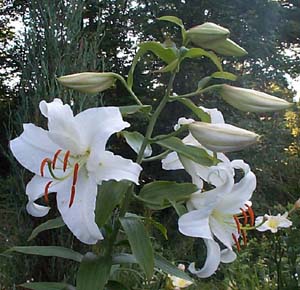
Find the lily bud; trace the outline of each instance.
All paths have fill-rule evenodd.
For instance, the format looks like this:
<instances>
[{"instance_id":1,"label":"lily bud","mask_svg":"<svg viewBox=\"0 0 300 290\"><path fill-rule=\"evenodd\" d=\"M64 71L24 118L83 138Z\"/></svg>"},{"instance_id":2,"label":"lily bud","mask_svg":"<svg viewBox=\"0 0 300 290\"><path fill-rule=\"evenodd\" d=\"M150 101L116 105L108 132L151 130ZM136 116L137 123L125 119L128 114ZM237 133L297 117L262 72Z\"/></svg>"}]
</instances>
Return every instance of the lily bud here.
<instances>
[{"instance_id":1,"label":"lily bud","mask_svg":"<svg viewBox=\"0 0 300 290\"><path fill-rule=\"evenodd\" d=\"M194 138L206 148L215 152L226 152L237 151L249 146L257 142L260 136L248 130L243 129L227 124L215 124L200 122L195 122L189 125L189 129Z\"/></svg>"},{"instance_id":2,"label":"lily bud","mask_svg":"<svg viewBox=\"0 0 300 290\"><path fill-rule=\"evenodd\" d=\"M246 89L227 85L222 85L219 91L222 98L228 103L234 107L242 111L253 112L262 112L275 111L279 110L286 109L293 105L293 104L281 99L268 94L250 89Z\"/></svg>"},{"instance_id":3,"label":"lily bud","mask_svg":"<svg viewBox=\"0 0 300 290\"><path fill-rule=\"evenodd\" d=\"M223 27L216 24L209 22L207 22L201 25L198 25L190 29L186 32L187 38L196 45L200 46L202 47L205 43L222 39L224 40L229 36L230 32L229 30Z\"/></svg>"},{"instance_id":4,"label":"lily bud","mask_svg":"<svg viewBox=\"0 0 300 290\"><path fill-rule=\"evenodd\" d=\"M214 51L219 54L229 56L234 56L239 57L244 56L248 54L246 50L230 39L224 39L220 40L214 41L210 43L205 43L202 47L206 49L210 49Z\"/></svg>"},{"instance_id":5,"label":"lily bud","mask_svg":"<svg viewBox=\"0 0 300 290\"><path fill-rule=\"evenodd\" d=\"M113 86L116 80L115 73L89 72L82 72L84 73L79 73L63 76L58 78L58 81L64 86L85 93L94 94L105 90Z\"/></svg>"}]
</instances>

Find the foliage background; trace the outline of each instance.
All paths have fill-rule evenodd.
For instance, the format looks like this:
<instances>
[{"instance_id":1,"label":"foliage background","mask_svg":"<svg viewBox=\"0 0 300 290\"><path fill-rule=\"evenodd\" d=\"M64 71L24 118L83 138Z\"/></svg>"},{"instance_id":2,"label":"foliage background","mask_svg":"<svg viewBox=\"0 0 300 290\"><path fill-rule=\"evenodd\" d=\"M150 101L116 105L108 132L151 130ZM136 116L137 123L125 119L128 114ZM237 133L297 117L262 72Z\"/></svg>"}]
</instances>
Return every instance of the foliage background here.
<instances>
[{"instance_id":1,"label":"foliage background","mask_svg":"<svg viewBox=\"0 0 300 290\"><path fill-rule=\"evenodd\" d=\"M24 194L24 186L31 176L14 161L7 147L8 141L20 133L22 123L33 122L39 125L45 125L38 112L38 104L41 99L50 100L58 96L67 102L73 99L75 113L91 106L133 104L121 86L99 95L87 96L63 89L56 83L56 76L83 71L111 71L127 75L137 42L148 40L164 41L170 37L179 43L179 30L171 24L155 21L158 16L169 15L180 17L188 28L206 21L215 22L230 29L232 39L248 50L248 56L238 59L229 57L223 60L225 70L239 75L236 85L262 90L291 101L295 93L287 86L286 73L294 78L300 75L300 3L296 0L279 1L259 0L221 0L217 1L197 0L155 0L151 1L135 0L104 0L100 1L66 0L4 0L0 6L0 61L1 65L0 76L1 161L0 198L0 245L1 251L15 245L68 245L79 251L84 251L83 247L65 228L44 233L32 242L26 242L31 230L44 220L32 219L25 211L26 198ZM260 114L244 114L228 106L215 96L206 95L205 99L195 98L195 102L200 105L204 102L207 107L217 107L223 111L227 122L255 131L263 136L260 144L248 150L232 154L231 158L243 158L250 164L258 178L258 187L253 199L255 211L259 214L283 212L300 197L299 190L299 115L296 109L286 113ZM196 289L299 289L299 264L300 254L299 213L293 216L294 227L277 235L252 233L250 245L240 253L237 261L230 265L221 266L221 270L211 278L200 281ZM27 280L44 281L72 281L76 265L55 258L41 259L16 255L9 258L0 256L0 289L15 289L16 285ZM145 212L167 225L169 240L165 241L157 232L151 233L158 238L156 250L165 249L165 256L175 262L204 259L205 251L202 244L187 238L183 239L177 232L175 212L168 210L160 213ZM162 93L165 77L154 73L161 63L149 53L137 67L134 90L146 104L156 105ZM176 80L175 90L178 94L192 91L203 76L213 72L213 67L204 60L186 62ZM170 104L165 111L157 128L159 132L170 132L178 117L189 113L177 104ZM147 175L143 175L144 182L161 178L186 180L187 176L180 172L163 172L158 162L146 166ZM122 276L122 272L118 274L118 279L124 279L130 289L144 289L133 273L128 279L129 270ZM113 149L130 158L133 154L120 138ZM15 35L11 21L18 18L25 24L22 37ZM136 124L132 128L144 132L146 121L140 115L129 121ZM12 86L10 80L19 79L16 85ZM55 208L55 200L50 201ZM52 218L58 214L54 210Z\"/></svg>"}]
</instances>

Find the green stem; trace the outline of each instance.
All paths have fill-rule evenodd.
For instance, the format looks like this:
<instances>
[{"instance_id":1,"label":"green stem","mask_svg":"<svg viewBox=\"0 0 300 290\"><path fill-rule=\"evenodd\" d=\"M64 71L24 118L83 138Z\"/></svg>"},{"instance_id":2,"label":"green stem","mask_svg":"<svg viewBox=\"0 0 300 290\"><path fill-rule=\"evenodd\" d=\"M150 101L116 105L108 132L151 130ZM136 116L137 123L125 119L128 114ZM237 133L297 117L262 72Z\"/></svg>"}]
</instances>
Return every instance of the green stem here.
<instances>
[{"instance_id":1,"label":"green stem","mask_svg":"<svg viewBox=\"0 0 300 290\"><path fill-rule=\"evenodd\" d=\"M172 150L167 150L159 154L148 158L145 158L141 161L144 162L149 162L162 159L163 158L168 155L171 151Z\"/></svg>"},{"instance_id":2,"label":"green stem","mask_svg":"<svg viewBox=\"0 0 300 290\"><path fill-rule=\"evenodd\" d=\"M150 139L153 132L154 127L159 116L161 112L169 100L172 89L176 73L173 73L170 78L166 91L165 95L162 99L160 103L151 117L149 122L145 136L136 160L136 163L141 164L143 160L144 152L149 142L148 140ZM127 211L130 204L131 199L134 194L133 190L134 188L134 184L131 184L126 192L124 200L119 212L119 218L124 217ZM115 224L111 235L108 242L108 246L106 252L106 256L109 257L111 256L113 251L113 247L117 238L121 225L118 219ZM122 79L124 80L126 88L129 89L125 80L120 76L117 78L122 81Z\"/></svg>"},{"instance_id":3,"label":"green stem","mask_svg":"<svg viewBox=\"0 0 300 290\"><path fill-rule=\"evenodd\" d=\"M148 140L152 143L160 141L167 139L171 137L177 136L183 132L187 130L187 125L181 125L179 129L173 132L166 135L159 135L154 138L150 138L152 139Z\"/></svg>"},{"instance_id":4,"label":"green stem","mask_svg":"<svg viewBox=\"0 0 300 290\"><path fill-rule=\"evenodd\" d=\"M183 98L187 98L200 95L206 92L214 90L219 88L223 85L216 84L200 90L197 90L197 91L182 95L175 96L171 96L170 99L171 100L173 101L182 99Z\"/></svg>"},{"instance_id":5,"label":"green stem","mask_svg":"<svg viewBox=\"0 0 300 290\"><path fill-rule=\"evenodd\" d=\"M133 97L137 104L142 106L143 104L135 94L132 90L127 84L126 80L121 76L117 74L114 74L114 75L125 87L132 97Z\"/></svg>"}]
</instances>

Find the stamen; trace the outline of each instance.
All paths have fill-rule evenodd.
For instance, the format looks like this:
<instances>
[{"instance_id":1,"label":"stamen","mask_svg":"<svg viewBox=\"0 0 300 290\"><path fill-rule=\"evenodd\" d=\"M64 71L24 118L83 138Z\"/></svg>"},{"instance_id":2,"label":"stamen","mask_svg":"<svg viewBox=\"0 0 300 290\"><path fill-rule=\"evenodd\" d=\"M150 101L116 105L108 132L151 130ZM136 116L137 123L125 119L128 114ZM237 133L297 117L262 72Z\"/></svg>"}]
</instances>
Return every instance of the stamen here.
<instances>
[{"instance_id":1,"label":"stamen","mask_svg":"<svg viewBox=\"0 0 300 290\"><path fill-rule=\"evenodd\" d=\"M44 199L47 204L49 203L48 195L50 184L51 186L52 181L49 181L46 185L44 191Z\"/></svg>"},{"instance_id":2,"label":"stamen","mask_svg":"<svg viewBox=\"0 0 300 290\"><path fill-rule=\"evenodd\" d=\"M46 158L42 160L40 167L40 174L43 178L44 176L44 171L46 164L51 163L51 160L48 158Z\"/></svg>"},{"instance_id":3,"label":"stamen","mask_svg":"<svg viewBox=\"0 0 300 290\"><path fill-rule=\"evenodd\" d=\"M244 219L243 224L245 227L247 225L248 221L248 216L245 210L241 208L240 209L241 211Z\"/></svg>"},{"instance_id":4,"label":"stamen","mask_svg":"<svg viewBox=\"0 0 300 290\"><path fill-rule=\"evenodd\" d=\"M78 176L79 164L77 163L76 162L74 166L73 179L73 183L71 183L75 186L77 182Z\"/></svg>"},{"instance_id":5,"label":"stamen","mask_svg":"<svg viewBox=\"0 0 300 290\"><path fill-rule=\"evenodd\" d=\"M250 225L253 226L254 226L254 222L255 222L254 218L254 214L253 210L249 205L245 204L246 208L247 207L250 218Z\"/></svg>"},{"instance_id":6,"label":"stamen","mask_svg":"<svg viewBox=\"0 0 300 290\"><path fill-rule=\"evenodd\" d=\"M232 233L232 237L237 247L238 253L241 249L241 248L238 240L236 236Z\"/></svg>"},{"instance_id":7,"label":"stamen","mask_svg":"<svg viewBox=\"0 0 300 290\"><path fill-rule=\"evenodd\" d=\"M56 164L58 157L62 150L60 149L58 150L57 150L52 161L52 168L55 169Z\"/></svg>"},{"instance_id":8,"label":"stamen","mask_svg":"<svg viewBox=\"0 0 300 290\"><path fill-rule=\"evenodd\" d=\"M69 203L69 209L71 207L74 201L75 195L75 185L72 185L71 191L71 195Z\"/></svg>"},{"instance_id":9,"label":"stamen","mask_svg":"<svg viewBox=\"0 0 300 290\"><path fill-rule=\"evenodd\" d=\"M247 246L247 235L245 230L242 230L242 235L244 246Z\"/></svg>"},{"instance_id":10,"label":"stamen","mask_svg":"<svg viewBox=\"0 0 300 290\"><path fill-rule=\"evenodd\" d=\"M67 167L68 163L68 160L70 155L70 151L68 150L65 155L64 158L63 167L63 171L65 171Z\"/></svg>"},{"instance_id":11,"label":"stamen","mask_svg":"<svg viewBox=\"0 0 300 290\"><path fill-rule=\"evenodd\" d=\"M240 235L241 230L239 221L237 217L238 216L233 216L234 219L237 227L238 232Z\"/></svg>"}]
</instances>

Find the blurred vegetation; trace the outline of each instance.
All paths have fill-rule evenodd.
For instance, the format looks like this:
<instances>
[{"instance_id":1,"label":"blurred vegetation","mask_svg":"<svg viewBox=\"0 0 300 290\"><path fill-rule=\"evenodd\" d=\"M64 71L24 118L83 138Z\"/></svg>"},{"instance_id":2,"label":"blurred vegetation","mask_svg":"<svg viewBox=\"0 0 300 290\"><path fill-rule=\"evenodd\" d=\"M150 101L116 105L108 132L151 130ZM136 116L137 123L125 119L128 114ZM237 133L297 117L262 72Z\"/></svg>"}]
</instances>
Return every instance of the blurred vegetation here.
<instances>
[{"instance_id":1,"label":"blurred vegetation","mask_svg":"<svg viewBox=\"0 0 300 290\"><path fill-rule=\"evenodd\" d=\"M57 96L68 102L74 99L73 110L78 112L88 107L106 105L125 105L134 103L121 86L102 94L87 96L63 89L56 83L56 76L83 71L111 71L126 75L138 42L148 40L163 41L171 37L179 45L180 31L171 24L156 21L157 16L174 15L181 18L187 28L206 21L215 22L230 29L232 39L249 51L249 55L239 59L227 57L223 59L224 69L239 75L236 85L261 90L292 101L294 92L288 88L286 73L293 78L300 75L300 3L296 0L279 1L259 0L223 0L217 1L197 0L137 0L133 1L109 0L96 1L92 0L4 0L0 5L0 120L1 151L0 208L0 251L16 245L65 245L83 252L87 251L65 228L43 233L33 241L27 243L27 238L34 227L49 218L41 219L31 218L25 211L26 197L23 190L31 176L21 168L12 157L7 147L8 141L20 133L22 123L31 122L45 126L45 120L41 119L37 105L42 99L51 100ZM243 158L250 164L257 176L258 186L253 199L254 208L259 215L269 212L273 214L282 213L300 197L299 191L300 153L299 112L295 109L285 113L259 114L242 113L228 106L215 96L207 95L204 102L207 107L218 107L224 114L226 121L262 134L260 145L231 155L232 158ZM221 270L210 278L201 281L188 289L280 289L293 290L299 289L300 229L300 218L297 212L292 216L294 226L275 235L269 234L253 233L248 247L243 249L234 263L221 266ZM17 284L32 279L36 281L63 281L74 282L74 273L77 265L56 258L42 259L32 256L13 255L9 258L0 256L0 289L15 289ZM205 259L205 248L202 243L190 238L183 238L177 231L177 216L172 210L161 212L147 212L168 227L168 241L154 231L159 243L154 245L158 252L164 249L165 256L176 263ZM162 64L152 55L148 53L137 66L134 89L144 103L155 106L162 94L165 77L152 72ZM192 91L203 76L212 73L214 68L206 60L186 61L176 79L175 92L179 94ZM129 289L164 289L165 276L159 272L151 285L144 285L138 268L134 266L129 269L115 269L114 278L125 283ZM172 103L166 109L156 129L160 132L170 132L178 117L190 114L178 104ZM162 178L183 180L187 177L181 172L163 172L159 162L145 165L148 175L142 177L145 181ZM133 128L143 132L145 127L145 120L138 116L129 121L134 123ZM14 35L12 20L22 21L24 30L22 36ZM116 149L132 157L127 146L120 140ZM193 99L199 105L203 104L204 99L198 97ZM50 218L59 214L52 211ZM55 199L50 203L55 209ZM16 84L10 80L20 79Z\"/></svg>"}]
</instances>

